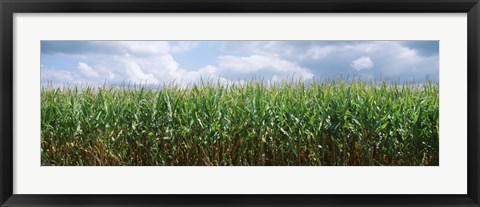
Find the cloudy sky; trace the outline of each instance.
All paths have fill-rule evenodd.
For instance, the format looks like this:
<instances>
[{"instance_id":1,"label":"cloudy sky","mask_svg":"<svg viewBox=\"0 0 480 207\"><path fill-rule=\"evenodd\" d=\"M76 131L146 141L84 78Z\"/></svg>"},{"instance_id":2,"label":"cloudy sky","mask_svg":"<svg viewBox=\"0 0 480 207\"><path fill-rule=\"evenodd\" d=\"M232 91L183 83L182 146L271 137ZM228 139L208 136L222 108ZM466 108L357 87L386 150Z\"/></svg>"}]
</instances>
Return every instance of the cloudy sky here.
<instances>
[{"instance_id":1,"label":"cloudy sky","mask_svg":"<svg viewBox=\"0 0 480 207\"><path fill-rule=\"evenodd\" d=\"M434 41L41 41L41 81L43 85L50 83L56 85L71 84L88 84L101 85L106 79L112 84L119 84L123 82L139 82L151 84L160 84L174 82L185 85L197 81L201 78L205 80L210 79L224 83L238 83L246 80L261 79L266 82L274 82L293 78L305 81L318 81L342 77L355 77L378 80L386 77L390 80L409 81L423 81L427 76L431 79L438 80L439 72L439 41Z\"/></svg>"}]
</instances>

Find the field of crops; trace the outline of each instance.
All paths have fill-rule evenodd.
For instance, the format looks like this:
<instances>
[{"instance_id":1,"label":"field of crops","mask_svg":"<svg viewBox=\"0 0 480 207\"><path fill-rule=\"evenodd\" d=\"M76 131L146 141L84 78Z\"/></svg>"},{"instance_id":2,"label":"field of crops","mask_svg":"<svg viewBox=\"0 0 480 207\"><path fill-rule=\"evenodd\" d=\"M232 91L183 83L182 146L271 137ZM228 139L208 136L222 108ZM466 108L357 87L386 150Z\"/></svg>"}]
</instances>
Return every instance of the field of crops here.
<instances>
[{"instance_id":1,"label":"field of crops","mask_svg":"<svg viewBox=\"0 0 480 207\"><path fill-rule=\"evenodd\" d=\"M71 166L84 165L106 165L201 166L222 165L245 166L298 166L407 165L439 165L439 85L428 81L424 84L393 84L357 81L350 82L336 81L306 85L302 83L283 83L272 87L254 81L241 85L220 85L205 83L186 89L172 84L156 89L145 87L75 87L63 88L43 87L41 93L41 165Z\"/></svg>"}]
</instances>

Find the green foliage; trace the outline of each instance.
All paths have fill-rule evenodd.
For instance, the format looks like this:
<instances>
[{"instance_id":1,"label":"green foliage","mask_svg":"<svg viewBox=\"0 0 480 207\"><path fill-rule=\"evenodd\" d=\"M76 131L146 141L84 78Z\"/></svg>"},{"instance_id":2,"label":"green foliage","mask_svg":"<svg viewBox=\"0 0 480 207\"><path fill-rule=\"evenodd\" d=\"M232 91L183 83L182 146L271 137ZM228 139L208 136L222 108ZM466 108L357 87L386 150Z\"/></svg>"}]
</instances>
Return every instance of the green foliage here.
<instances>
[{"instance_id":1,"label":"green foliage","mask_svg":"<svg viewBox=\"0 0 480 207\"><path fill-rule=\"evenodd\" d=\"M340 80L326 83L314 83L308 86L300 82L269 86L253 81L243 85L221 85L206 83L183 89L177 85L170 84L156 89L140 86L132 88L92 87L41 88L41 131L42 165L152 165L156 166L203 165L226 165L243 166L260 165L291 166L412 165L439 165L439 86L428 81L424 85L379 83L356 81L347 83Z\"/></svg>"}]
</instances>

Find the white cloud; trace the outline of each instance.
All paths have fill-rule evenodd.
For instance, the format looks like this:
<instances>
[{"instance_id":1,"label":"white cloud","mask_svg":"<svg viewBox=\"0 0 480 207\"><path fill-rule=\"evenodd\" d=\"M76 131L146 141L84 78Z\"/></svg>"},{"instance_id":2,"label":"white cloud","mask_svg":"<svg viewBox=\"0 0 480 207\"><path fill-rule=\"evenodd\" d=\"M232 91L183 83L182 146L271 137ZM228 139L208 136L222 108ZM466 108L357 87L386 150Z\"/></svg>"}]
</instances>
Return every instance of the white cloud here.
<instances>
[{"instance_id":1,"label":"white cloud","mask_svg":"<svg viewBox=\"0 0 480 207\"><path fill-rule=\"evenodd\" d=\"M306 56L314 59L321 59L326 57L336 49L337 49L337 47L331 46L322 46L324 47L318 46L313 46L307 51ZM306 57L302 55L301 54L300 58L303 59Z\"/></svg>"},{"instance_id":2,"label":"white cloud","mask_svg":"<svg viewBox=\"0 0 480 207\"><path fill-rule=\"evenodd\" d=\"M351 67L354 69L358 71L364 70L367 69L371 69L374 65L370 58L371 57L362 56L361 57L353 61L352 60Z\"/></svg>"},{"instance_id":3,"label":"white cloud","mask_svg":"<svg viewBox=\"0 0 480 207\"><path fill-rule=\"evenodd\" d=\"M43 84L48 84L51 82L56 86L59 84L67 83L71 83L75 81L74 74L71 72L63 70L52 69L42 68L41 75L41 79Z\"/></svg>"},{"instance_id":4,"label":"white cloud","mask_svg":"<svg viewBox=\"0 0 480 207\"><path fill-rule=\"evenodd\" d=\"M384 77L403 79L419 79L429 75L434 78L438 78L438 53L433 52L433 55L425 56L420 55L416 48L411 48L407 46L401 41L341 41L337 42L333 41L253 41L244 43L232 42L227 42L227 51L232 50L251 51L253 54L274 57L294 63L301 67L308 68L310 72L320 77L337 77L342 74L347 75L358 76L358 72L362 71L363 76L368 71L369 75L377 79ZM362 56L369 57L360 59ZM357 61L354 64L351 60Z\"/></svg>"},{"instance_id":5,"label":"white cloud","mask_svg":"<svg viewBox=\"0 0 480 207\"><path fill-rule=\"evenodd\" d=\"M278 78L281 74L284 78L296 76L304 80L313 78L313 74L309 72L309 70L298 65L297 64L277 57L261 55L253 55L245 57L231 56L222 56L218 58L218 62L221 73L233 75L238 74L248 74L252 75L257 74L263 72L267 75L271 76L276 75ZM263 78L269 78L268 76Z\"/></svg>"},{"instance_id":6,"label":"white cloud","mask_svg":"<svg viewBox=\"0 0 480 207\"><path fill-rule=\"evenodd\" d=\"M98 41L87 44L91 49L78 49L73 54L60 53L64 56L70 55L78 61L76 68L69 68L64 70L51 68L42 65L42 82L50 80L59 83L87 83L101 84L107 79L110 83L118 84L124 81L141 82L147 82L153 84L160 84L168 82L174 82L186 85L197 81L201 78L205 80L212 80L227 84L241 84L254 78L261 78L268 83L273 83L292 78L301 78L306 81L316 76L325 78L336 77L340 74L347 74L364 77L379 78L379 74L393 78L425 77L425 74L438 74L438 55L428 56L421 56L417 50L403 46L399 41L361 41L336 43L332 42L298 41L229 41L224 43L223 53L217 57L216 61L208 62L203 67L195 68L182 68L174 58L173 53L184 53L192 50L202 43L197 42L133 41L106 42ZM200 48L191 53L192 57L197 57Z\"/></svg>"},{"instance_id":7,"label":"white cloud","mask_svg":"<svg viewBox=\"0 0 480 207\"><path fill-rule=\"evenodd\" d=\"M141 83L145 82L154 84L158 84L160 82L150 73L145 73L142 69L137 63L129 61L125 61L124 64L125 64L126 74L125 80L130 81L134 83Z\"/></svg>"},{"instance_id":8,"label":"white cloud","mask_svg":"<svg viewBox=\"0 0 480 207\"><path fill-rule=\"evenodd\" d=\"M185 79L192 79L198 75L198 72L188 71L180 68L178 63L174 59L171 53L176 53L185 52L196 47L199 43L191 42L181 42L171 43L164 41L93 41L80 45L75 43L76 47L66 46L63 48L71 48L86 47L82 49L76 49L70 53L58 53L59 56L69 56L79 61L76 68L70 69L54 69L52 68L48 70L42 69L42 82L52 81L59 84L66 83L76 84L81 83L87 83L99 85L106 81L116 85L124 82L158 84ZM51 52L55 55L55 50Z\"/></svg>"},{"instance_id":9,"label":"white cloud","mask_svg":"<svg viewBox=\"0 0 480 207\"><path fill-rule=\"evenodd\" d=\"M208 65L204 67L200 69L199 68L199 72L200 74L209 75L217 75L218 73L218 69L211 65Z\"/></svg>"},{"instance_id":10,"label":"white cloud","mask_svg":"<svg viewBox=\"0 0 480 207\"><path fill-rule=\"evenodd\" d=\"M87 64L83 62L79 62L77 67L79 74L88 79L91 78L91 79L95 79L99 78L99 73L97 72L91 67Z\"/></svg>"},{"instance_id":11,"label":"white cloud","mask_svg":"<svg viewBox=\"0 0 480 207\"><path fill-rule=\"evenodd\" d=\"M72 56L82 61L77 63L77 67L72 70L53 69L46 71L42 71L42 82L51 81L58 83L89 83L99 85L106 81L116 85L124 82L158 84L171 81L179 80L191 75L184 70L179 68L179 64L174 59L170 53L171 49L167 42L154 42L147 41L143 42L131 41L121 41L112 46L113 42L108 42L109 46L116 47L117 52L109 54L102 53L98 54L92 52L84 54L73 54ZM188 45L179 46L185 50L195 46L186 44ZM78 58L84 56L87 58Z\"/></svg>"}]
</instances>

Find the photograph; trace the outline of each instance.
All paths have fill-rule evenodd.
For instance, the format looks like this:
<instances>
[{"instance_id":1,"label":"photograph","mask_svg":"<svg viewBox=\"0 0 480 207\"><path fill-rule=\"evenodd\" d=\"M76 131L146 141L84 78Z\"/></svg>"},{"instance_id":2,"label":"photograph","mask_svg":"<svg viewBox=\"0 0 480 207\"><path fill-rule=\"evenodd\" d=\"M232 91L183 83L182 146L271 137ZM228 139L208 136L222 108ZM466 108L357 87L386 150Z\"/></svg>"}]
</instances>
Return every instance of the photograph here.
<instances>
[{"instance_id":1,"label":"photograph","mask_svg":"<svg viewBox=\"0 0 480 207\"><path fill-rule=\"evenodd\" d=\"M22 1L0 0L2 64L0 99L3 122L0 128L0 206L201 206L251 207L268 206L296 207L301 206L423 206L480 207L480 127L480 35L480 0L384 0L319 0L297 1L292 0L226 1L198 0L173 1L169 0L92 0L86 1L48 0Z\"/></svg>"},{"instance_id":2,"label":"photograph","mask_svg":"<svg viewBox=\"0 0 480 207\"><path fill-rule=\"evenodd\" d=\"M318 166L439 166L439 40L165 40L41 40L40 47L41 141L41 166Z\"/></svg>"}]
</instances>

